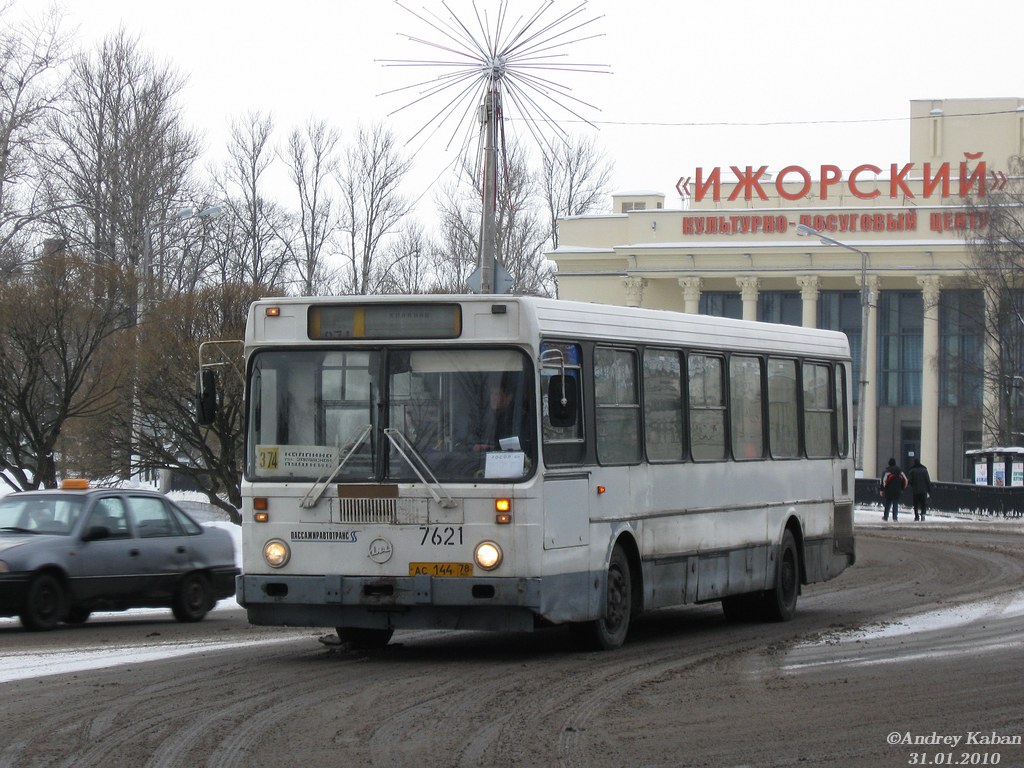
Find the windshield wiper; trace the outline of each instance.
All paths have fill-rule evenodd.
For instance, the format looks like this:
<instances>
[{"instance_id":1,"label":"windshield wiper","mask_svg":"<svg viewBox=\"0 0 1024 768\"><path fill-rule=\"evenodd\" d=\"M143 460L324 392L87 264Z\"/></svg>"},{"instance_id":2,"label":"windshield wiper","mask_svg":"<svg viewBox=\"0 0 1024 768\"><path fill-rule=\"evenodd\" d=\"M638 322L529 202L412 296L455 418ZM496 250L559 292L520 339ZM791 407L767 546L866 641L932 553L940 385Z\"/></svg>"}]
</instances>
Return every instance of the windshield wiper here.
<instances>
[{"instance_id":1,"label":"windshield wiper","mask_svg":"<svg viewBox=\"0 0 1024 768\"><path fill-rule=\"evenodd\" d=\"M36 531L29 529L21 527L15 526L7 526L0 528L0 531L8 531L22 533L35 533Z\"/></svg>"},{"instance_id":2,"label":"windshield wiper","mask_svg":"<svg viewBox=\"0 0 1024 768\"><path fill-rule=\"evenodd\" d=\"M397 452L416 474L420 480L428 489L437 503L444 508L450 509L456 507L457 503L439 482L422 456L418 453L405 435L397 428L384 428L384 433ZM426 473L430 475L430 482L425 478L419 467L405 452L412 454Z\"/></svg>"},{"instance_id":3,"label":"windshield wiper","mask_svg":"<svg viewBox=\"0 0 1024 768\"><path fill-rule=\"evenodd\" d=\"M362 430L350 444L351 446L348 451L336 466L330 475L318 490L317 486L322 482L320 478L314 482L310 489L299 503L300 507L308 509L314 507L318 502L327 488L345 465L366 439L372 429L372 424L368 424L362 427L356 427Z\"/></svg>"}]
</instances>

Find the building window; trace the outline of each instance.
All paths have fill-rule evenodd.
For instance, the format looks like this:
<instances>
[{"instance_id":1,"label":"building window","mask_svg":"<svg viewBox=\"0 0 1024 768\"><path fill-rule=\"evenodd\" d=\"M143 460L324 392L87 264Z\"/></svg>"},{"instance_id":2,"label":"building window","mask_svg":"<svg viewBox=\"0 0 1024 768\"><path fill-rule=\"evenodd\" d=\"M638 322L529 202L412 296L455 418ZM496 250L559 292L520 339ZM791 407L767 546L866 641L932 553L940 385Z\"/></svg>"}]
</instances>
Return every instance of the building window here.
<instances>
[{"instance_id":1,"label":"building window","mask_svg":"<svg viewBox=\"0 0 1024 768\"><path fill-rule=\"evenodd\" d=\"M859 291L823 291L819 294L817 326L822 329L838 331L846 334L850 345L852 361L852 381L860 382L860 347L862 336L861 329L862 311ZM859 387L855 386L853 390L854 404L858 403L860 395Z\"/></svg>"},{"instance_id":2,"label":"building window","mask_svg":"<svg viewBox=\"0 0 1024 768\"><path fill-rule=\"evenodd\" d=\"M939 367L940 405L954 407L981 407L983 371L983 340L984 302L982 290L942 290L939 308L940 346Z\"/></svg>"},{"instance_id":3,"label":"building window","mask_svg":"<svg viewBox=\"0 0 1024 768\"><path fill-rule=\"evenodd\" d=\"M879 406L921 406L921 382L923 363L923 299L920 291L882 291L879 300L879 379L878 400Z\"/></svg>"},{"instance_id":4,"label":"building window","mask_svg":"<svg viewBox=\"0 0 1024 768\"><path fill-rule=\"evenodd\" d=\"M765 322L802 326L802 299L799 292L768 291L761 291L758 296L758 320Z\"/></svg>"},{"instance_id":5,"label":"building window","mask_svg":"<svg viewBox=\"0 0 1024 768\"><path fill-rule=\"evenodd\" d=\"M700 297L699 312L705 315L738 319L742 319L742 301L739 292L703 292Z\"/></svg>"}]
</instances>

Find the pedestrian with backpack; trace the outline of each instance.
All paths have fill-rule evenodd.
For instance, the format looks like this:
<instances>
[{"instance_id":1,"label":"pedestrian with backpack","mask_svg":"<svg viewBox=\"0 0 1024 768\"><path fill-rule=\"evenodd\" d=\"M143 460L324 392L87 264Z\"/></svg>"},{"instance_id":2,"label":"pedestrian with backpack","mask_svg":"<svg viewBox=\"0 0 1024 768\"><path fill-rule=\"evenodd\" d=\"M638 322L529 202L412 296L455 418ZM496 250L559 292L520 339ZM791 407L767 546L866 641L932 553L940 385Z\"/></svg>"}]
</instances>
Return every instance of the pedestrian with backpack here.
<instances>
[{"instance_id":1,"label":"pedestrian with backpack","mask_svg":"<svg viewBox=\"0 0 1024 768\"><path fill-rule=\"evenodd\" d=\"M891 509L893 522L897 522L900 498L908 483L907 477L896 463L895 458L890 458L886 469L880 481L880 492L883 498L884 511L883 516L883 521L888 521L890 511Z\"/></svg>"},{"instance_id":2,"label":"pedestrian with backpack","mask_svg":"<svg viewBox=\"0 0 1024 768\"><path fill-rule=\"evenodd\" d=\"M916 458L914 464L907 474L909 483L912 491L915 521L924 521L931 489L931 482L927 468Z\"/></svg>"}]
</instances>

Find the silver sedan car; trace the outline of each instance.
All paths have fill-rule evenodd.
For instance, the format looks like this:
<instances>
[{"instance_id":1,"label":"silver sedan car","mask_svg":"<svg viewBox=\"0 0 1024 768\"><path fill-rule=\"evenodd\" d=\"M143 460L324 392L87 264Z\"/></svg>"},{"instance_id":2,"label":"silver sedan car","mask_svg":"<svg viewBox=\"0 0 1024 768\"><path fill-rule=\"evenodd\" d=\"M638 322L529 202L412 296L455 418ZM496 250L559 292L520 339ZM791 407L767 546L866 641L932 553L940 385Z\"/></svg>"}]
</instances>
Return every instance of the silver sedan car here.
<instances>
[{"instance_id":1,"label":"silver sedan car","mask_svg":"<svg viewBox=\"0 0 1024 768\"><path fill-rule=\"evenodd\" d=\"M201 526L159 492L130 489L90 489L85 481L66 481L60 490L17 492L0 499L0 616L19 616L23 626L31 630L49 630L61 622L84 623L95 610L119 610L142 607L169 607L180 622L200 621L218 600L234 595L236 568L233 539L227 530Z\"/></svg>"}]
</instances>

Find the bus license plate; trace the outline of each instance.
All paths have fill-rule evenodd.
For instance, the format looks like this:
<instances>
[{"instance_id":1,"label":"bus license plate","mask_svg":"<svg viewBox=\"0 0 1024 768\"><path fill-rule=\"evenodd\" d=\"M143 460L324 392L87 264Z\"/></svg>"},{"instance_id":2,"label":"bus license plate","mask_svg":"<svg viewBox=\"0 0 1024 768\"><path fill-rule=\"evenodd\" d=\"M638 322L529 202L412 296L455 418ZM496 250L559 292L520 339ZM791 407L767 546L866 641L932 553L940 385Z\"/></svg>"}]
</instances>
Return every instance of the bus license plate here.
<instances>
[{"instance_id":1,"label":"bus license plate","mask_svg":"<svg viewBox=\"0 0 1024 768\"><path fill-rule=\"evenodd\" d=\"M449 562L410 562L409 567L409 576L426 575L437 577L469 577L473 576L473 567L472 563Z\"/></svg>"}]
</instances>

